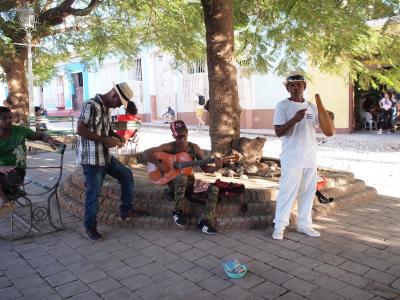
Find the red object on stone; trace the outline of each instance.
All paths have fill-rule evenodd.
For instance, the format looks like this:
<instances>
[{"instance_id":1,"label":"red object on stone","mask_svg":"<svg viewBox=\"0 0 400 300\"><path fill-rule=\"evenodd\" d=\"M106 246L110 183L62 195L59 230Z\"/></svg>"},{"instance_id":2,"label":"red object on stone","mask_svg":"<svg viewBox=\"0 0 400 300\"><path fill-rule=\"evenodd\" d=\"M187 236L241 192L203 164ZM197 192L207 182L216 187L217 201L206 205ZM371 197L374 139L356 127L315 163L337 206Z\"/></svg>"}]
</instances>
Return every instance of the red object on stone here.
<instances>
[{"instance_id":1,"label":"red object on stone","mask_svg":"<svg viewBox=\"0 0 400 300\"><path fill-rule=\"evenodd\" d=\"M125 115L120 115L117 117L117 121L119 122L123 122L134 121L140 123L141 123L141 119L138 116L134 115L127 114ZM135 130L117 130L116 133L120 136L127 140L135 135L137 131L137 129L133 129Z\"/></svg>"},{"instance_id":2,"label":"red object on stone","mask_svg":"<svg viewBox=\"0 0 400 300\"><path fill-rule=\"evenodd\" d=\"M317 183L317 190L319 191L326 186L326 177L322 177L318 178L319 181Z\"/></svg>"}]
</instances>

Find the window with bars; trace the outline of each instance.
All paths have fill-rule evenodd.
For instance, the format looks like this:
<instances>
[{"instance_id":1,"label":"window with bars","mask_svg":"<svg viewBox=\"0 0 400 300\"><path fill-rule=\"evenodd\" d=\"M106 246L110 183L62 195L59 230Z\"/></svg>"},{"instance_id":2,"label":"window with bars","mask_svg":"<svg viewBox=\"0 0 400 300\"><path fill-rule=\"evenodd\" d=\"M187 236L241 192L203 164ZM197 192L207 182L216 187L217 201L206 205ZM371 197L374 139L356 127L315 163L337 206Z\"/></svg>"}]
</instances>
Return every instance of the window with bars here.
<instances>
[{"instance_id":1,"label":"window with bars","mask_svg":"<svg viewBox=\"0 0 400 300\"><path fill-rule=\"evenodd\" d=\"M141 81L143 80L142 73L142 62L141 58L139 58L134 60L133 66L131 70L131 78L136 81Z\"/></svg>"},{"instance_id":2,"label":"window with bars","mask_svg":"<svg viewBox=\"0 0 400 300\"><path fill-rule=\"evenodd\" d=\"M190 74L205 73L206 71L206 65L204 60L200 59L195 61L187 68L187 73Z\"/></svg>"},{"instance_id":3,"label":"window with bars","mask_svg":"<svg viewBox=\"0 0 400 300\"><path fill-rule=\"evenodd\" d=\"M239 77L242 78L246 78L250 77L251 73L252 70L251 70L249 61L247 60L242 60L238 62L239 68Z\"/></svg>"}]
</instances>

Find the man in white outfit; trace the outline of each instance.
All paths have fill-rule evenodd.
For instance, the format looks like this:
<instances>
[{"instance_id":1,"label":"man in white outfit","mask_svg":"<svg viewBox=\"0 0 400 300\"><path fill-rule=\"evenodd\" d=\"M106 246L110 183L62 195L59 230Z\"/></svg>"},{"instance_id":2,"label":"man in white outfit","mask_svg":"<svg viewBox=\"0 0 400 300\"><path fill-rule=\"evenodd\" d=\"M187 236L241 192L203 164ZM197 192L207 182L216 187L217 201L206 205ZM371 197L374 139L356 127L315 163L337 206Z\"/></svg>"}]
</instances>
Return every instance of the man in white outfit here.
<instances>
[{"instance_id":1,"label":"man in white outfit","mask_svg":"<svg viewBox=\"0 0 400 300\"><path fill-rule=\"evenodd\" d=\"M282 241L285 228L289 225L289 221L292 205L296 197L298 198L298 206L297 231L312 237L319 237L320 233L312 228L312 207L317 185L317 177L316 154L317 150L316 133L316 128L319 124L318 111L316 106L303 98L303 94L306 87L306 83L303 76L297 72L293 72L286 79L284 83L288 92L290 93L290 97L278 103L275 110L273 123L275 128L275 132L278 137L282 137L282 152L280 156L281 164L281 176L274 220L275 226L272 238Z\"/></svg>"}]
</instances>

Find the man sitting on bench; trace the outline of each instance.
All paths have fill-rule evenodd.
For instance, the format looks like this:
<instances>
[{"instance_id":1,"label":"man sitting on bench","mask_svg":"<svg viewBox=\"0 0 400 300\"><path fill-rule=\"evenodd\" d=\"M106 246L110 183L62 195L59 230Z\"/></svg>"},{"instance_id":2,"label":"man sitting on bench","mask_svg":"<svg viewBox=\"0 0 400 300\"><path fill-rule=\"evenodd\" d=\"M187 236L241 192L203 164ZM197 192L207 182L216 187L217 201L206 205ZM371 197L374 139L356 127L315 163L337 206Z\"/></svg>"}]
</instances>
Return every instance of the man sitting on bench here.
<instances>
[{"instance_id":1,"label":"man sitting on bench","mask_svg":"<svg viewBox=\"0 0 400 300\"><path fill-rule=\"evenodd\" d=\"M55 147L58 142L49 136L41 133L36 132L28 128L17 125L12 125L12 114L9 108L0 105L0 216L5 214L9 211L13 209L13 203L8 200L5 194L23 182L26 171L26 153L25 140L26 138L33 141L37 140L41 140L47 143L52 147Z\"/></svg>"}]
</instances>

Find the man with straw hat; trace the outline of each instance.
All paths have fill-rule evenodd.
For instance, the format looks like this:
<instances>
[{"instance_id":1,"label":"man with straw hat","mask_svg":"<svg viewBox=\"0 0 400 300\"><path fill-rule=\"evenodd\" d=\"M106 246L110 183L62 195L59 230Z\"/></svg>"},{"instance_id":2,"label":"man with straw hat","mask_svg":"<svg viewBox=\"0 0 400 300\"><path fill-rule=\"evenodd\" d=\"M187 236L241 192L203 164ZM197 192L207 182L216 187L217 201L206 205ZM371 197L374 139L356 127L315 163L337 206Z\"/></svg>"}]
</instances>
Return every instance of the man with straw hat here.
<instances>
[{"instance_id":1,"label":"man with straw hat","mask_svg":"<svg viewBox=\"0 0 400 300\"><path fill-rule=\"evenodd\" d=\"M114 84L112 89L104 95L97 94L94 98L89 100L84 103L78 122L77 129L78 138L77 159L77 163L82 165L84 175L86 184L85 209L84 223L86 236L92 241L100 241L103 237L98 233L96 218L99 207L98 203L98 199L105 176L107 174L117 179L121 186L121 197L120 214L119 219L122 221L130 221L133 215L132 205L134 184L131 170L121 163L108 152L110 148L123 146L125 141L111 129L111 124L110 109L119 107L123 105L127 112L135 115L137 111L135 104L131 100L133 96L133 92L127 83L123 82L118 84Z\"/></svg>"},{"instance_id":2,"label":"man with straw hat","mask_svg":"<svg viewBox=\"0 0 400 300\"><path fill-rule=\"evenodd\" d=\"M327 112L324 110L318 94L315 95L317 106L304 99L303 94L306 87L306 82L302 74L298 72L292 72L283 83L290 94L290 97L278 103L275 110L273 122L275 128L275 132L278 137L282 137L282 152L280 156L281 164L281 174L278 197L276 203L276 208L275 217L273 221L275 224L272 238L282 241L285 228L289 225L289 221L292 205L296 197L298 198L298 206L297 231L312 237L319 237L320 233L313 229L312 218L312 207L317 185L317 178L316 155L317 151L316 134L316 126L320 126L324 134L329 136L334 133L334 127L331 118L327 116Z\"/></svg>"}]
</instances>

